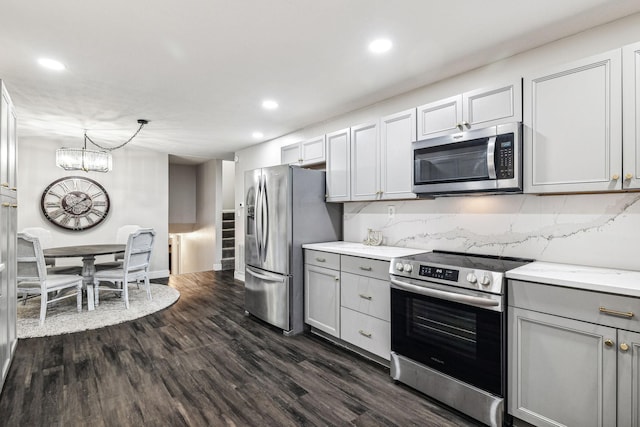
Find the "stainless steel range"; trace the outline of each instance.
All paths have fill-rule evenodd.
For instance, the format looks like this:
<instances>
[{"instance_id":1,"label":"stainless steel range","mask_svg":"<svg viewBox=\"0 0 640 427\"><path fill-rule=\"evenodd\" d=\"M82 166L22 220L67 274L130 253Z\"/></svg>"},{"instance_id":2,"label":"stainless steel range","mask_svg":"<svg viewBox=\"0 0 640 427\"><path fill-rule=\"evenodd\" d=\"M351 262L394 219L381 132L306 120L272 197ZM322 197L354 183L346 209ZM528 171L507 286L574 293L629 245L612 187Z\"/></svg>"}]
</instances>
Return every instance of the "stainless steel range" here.
<instances>
[{"instance_id":1,"label":"stainless steel range","mask_svg":"<svg viewBox=\"0 0 640 427\"><path fill-rule=\"evenodd\" d=\"M506 318L505 273L533 260L438 251L394 259L391 263L391 375L393 379L406 384L488 425L501 427L504 417L506 386Z\"/></svg>"}]
</instances>

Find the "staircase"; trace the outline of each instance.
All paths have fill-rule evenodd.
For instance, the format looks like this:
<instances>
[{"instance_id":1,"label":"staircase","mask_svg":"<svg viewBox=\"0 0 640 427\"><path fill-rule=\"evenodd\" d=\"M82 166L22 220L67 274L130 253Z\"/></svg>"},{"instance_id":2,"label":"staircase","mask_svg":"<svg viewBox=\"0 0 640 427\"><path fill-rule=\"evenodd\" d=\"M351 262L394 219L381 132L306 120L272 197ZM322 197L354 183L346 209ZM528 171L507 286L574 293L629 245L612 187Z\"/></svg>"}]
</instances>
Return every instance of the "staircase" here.
<instances>
[{"instance_id":1,"label":"staircase","mask_svg":"<svg viewBox=\"0 0 640 427\"><path fill-rule=\"evenodd\" d=\"M222 270L233 270L235 267L235 210L224 210L222 214Z\"/></svg>"}]
</instances>

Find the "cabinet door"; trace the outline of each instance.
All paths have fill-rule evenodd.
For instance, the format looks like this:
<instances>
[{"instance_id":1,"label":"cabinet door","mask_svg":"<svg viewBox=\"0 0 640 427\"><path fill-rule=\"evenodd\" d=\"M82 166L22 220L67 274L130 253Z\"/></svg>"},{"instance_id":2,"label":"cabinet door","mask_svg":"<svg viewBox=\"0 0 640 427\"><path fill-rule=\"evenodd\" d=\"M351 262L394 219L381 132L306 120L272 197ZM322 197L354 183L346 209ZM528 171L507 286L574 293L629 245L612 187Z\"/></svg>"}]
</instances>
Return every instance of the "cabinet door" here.
<instances>
[{"instance_id":1,"label":"cabinet door","mask_svg":"<svg viewBox=\"0 0 640 427\"><path fill-rule=\"evenodd\" d=\"M7 189L10 187L9 166L10 159L9 150L10 137L9 132L9 111L11 103L8 93L6 91L4 84L0 81L1 94L0 95L0 188Z\"/></svg>"},{"instance_id":2,"label":"cabinet door","mask_svg":"<svg viewBox=\"0 0 640 427\"><path fill-rule=\"evenodd\" d=\"M8 281L7 292L8 314L8 340L10 355L11 359L17 344L17 253L17 200L13 197L10 202L11 204L9 211L8 224L8 233L0 235L5 236L7 240L7 277Z\"/></svg>"},{"instance_id":3,"label":"cabinet door","mask_svg":"<svg viewBox=\"0 0 640 427\"><path fill-rule=\"evenodd\" d=\"M537 426L596 426L607 427L616 425L616 329L594 324L517 308L510 308L509 335L509 414Z\"/></svg>"},{"instance_id":4,"label":"cabinet door","mask_svg":"<svg viewBox=\"0 0 640 427\"><path fill-rule=\"evenodd\" d=\"M5 196L0 196L0 264L2 271L0 271L0 375L0 386L4 382L10 362L9 323L9 303L8 292L10 284L9 281L9 273L10 267L8 257L8 252L10 213L10 205L11 199Z\"/></svg>"},{"instance_id":5,"label":"cabinet door","mask_svg":"<svg viewBox=\"0 0 640 427\"><path fill-rule=\"evenodd\" d=\"M525 79L524 96L524 186L527 193L606 191L621 189L622 158L621 77L621 50L615 50L536 75Z\"/></svg>"},{"instance_id":6,"label":"cabinet door","mask_svg":"<svg viewBox=\"0 0 640 427\"><path fill-rule=\"evenodd\" d=\"M522 121L522 87L520 79L515 82L467 92L463 94L463 124L465 129L474 129L512 122L518 122Z\"/></svg>"},{"instance_id":7,"label":"cabinet door","mask_svg":"<svg viewBox=\"0 0 640 427\"><path fill-rule=\"evenodd\" d=\"M359 125L351 128L351 200L355 201L362 200L374 200L380 195L379 162L379 131L378 122Z\"/></svg>"},{"instance_id":8,"label":"cabinet door","mask_svg":"<svg viewBox=\"0 0 640 427\"><path fill-rule=\"evenodd\" d=\"M623 163L623 188L640 188L640 42L623 48Z\"/></svg>"},{"instance_id":9,"label":"cabinet door","mask_svg":"<svg viewBox=\"0 0 640 427\"><path fill-rule=\"evenodd\" d=\"M300 143L295 143L281 147L281 164L295 165L299 165L302 160L300 150Z\"/></svg>"},{"instance_id":10,"label":"cabinet door","mask_svg":"<svg viewBox=\"0 0 640 427\"><path fill-rule=\"evenodd\" d=\"M416 194L411 191L413 181L412 177L413 171L413 161L412 142L416 140L416 108L381 118L380 161L381 199L398 199L417 198Z\"/></svg>"},{"instance_id":11,"label":"cabinet door","mask_svg":"<svg viewBox=\"0 0 640 427\"><path fill-rule=\"evenodd\" d=\"M640 407L640 334L622 330L618 330L618 426L640 426L640 417L638 410Z\"/></svg>"},{"instance_id":12,"label":"cabinet door","mask_svg":"<svg viewBox=\"0 0 640 427\"><path fill-rule=\"evenodd\" d=\"M323 135L304 141L300 143L300 150L302 165L304 166L316 164L324 163L326 159L325 154L325 137L326 136Z\"/></svg>"},{"instance_id":13,"label":"cabinet door","mask_svg":"<svg viewBox=\"0 0 640 427\"><path fill-rule=\"evenodd\" d=\"M350 200L350 130L347 128L326 135L327 159L326 175L327 201L332 202L342 202Z\"/></svg>"},{"instance_id":14,"label":"cabinet door","mask_svg":"<svg viewBox=\"0 0 640 427\"><path fill-rule=\"evenodd\" d=\"M440 136L463 130L461 125L463 117L462 110L462 95L458 95L441 100L417 107L417 140Z\"/></svg>"},{"instance_id":15,"label":"cabinet door","mask_svg":"<svg viewBox=\"0 0 640 427\"><path fill-rule=\"evenodd\" d=\"M326 333L336 337L340 337L340 274L338 271L316 266L305 264L304 293L305 291L305 322L310 325Z\"/></svg>"}]
</instances>

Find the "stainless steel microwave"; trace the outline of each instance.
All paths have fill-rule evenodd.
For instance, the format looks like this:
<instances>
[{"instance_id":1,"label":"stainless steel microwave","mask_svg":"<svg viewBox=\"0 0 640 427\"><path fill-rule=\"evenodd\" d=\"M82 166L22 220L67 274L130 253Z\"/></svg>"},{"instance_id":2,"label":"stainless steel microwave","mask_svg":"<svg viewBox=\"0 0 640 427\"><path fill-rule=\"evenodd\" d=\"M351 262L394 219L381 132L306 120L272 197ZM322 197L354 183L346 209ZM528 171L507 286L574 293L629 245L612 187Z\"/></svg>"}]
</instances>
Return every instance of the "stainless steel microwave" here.
<instances>
[{"instance_id":1,"label":"stainless steel microwave","mask_svg":"<svg viewBox=\"0 0 640 427\"><path fill-rule=\"evenodd\" d=\"M522 193L522 124L518 122L500 125L413 142L413 192L421 196L438 195L452 195L464 193Z\"/></svg>"}]
</instances>

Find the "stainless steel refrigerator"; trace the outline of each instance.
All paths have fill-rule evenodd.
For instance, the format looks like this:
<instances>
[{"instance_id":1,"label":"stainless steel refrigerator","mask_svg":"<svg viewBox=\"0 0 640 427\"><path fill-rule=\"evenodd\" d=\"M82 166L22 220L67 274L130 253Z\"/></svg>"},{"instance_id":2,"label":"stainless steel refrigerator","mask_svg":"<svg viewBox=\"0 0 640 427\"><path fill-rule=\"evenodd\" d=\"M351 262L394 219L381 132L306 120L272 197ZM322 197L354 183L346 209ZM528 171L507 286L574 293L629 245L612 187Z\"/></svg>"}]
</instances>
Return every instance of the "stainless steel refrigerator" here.
<instances>
[{"instance_id":1,"label":"stainless steel refrigerator","mask_svg":"<svg viewBox=\"0 0 640 427\"><path fill-rule=\"evenodd\" d=\"M282 165L245 172L245 311L260 319L282 329L285 335L301 333L304 327L303 244L342 240L342 204L325 203L325 172Z\"/></svg>"}]
</instances>

